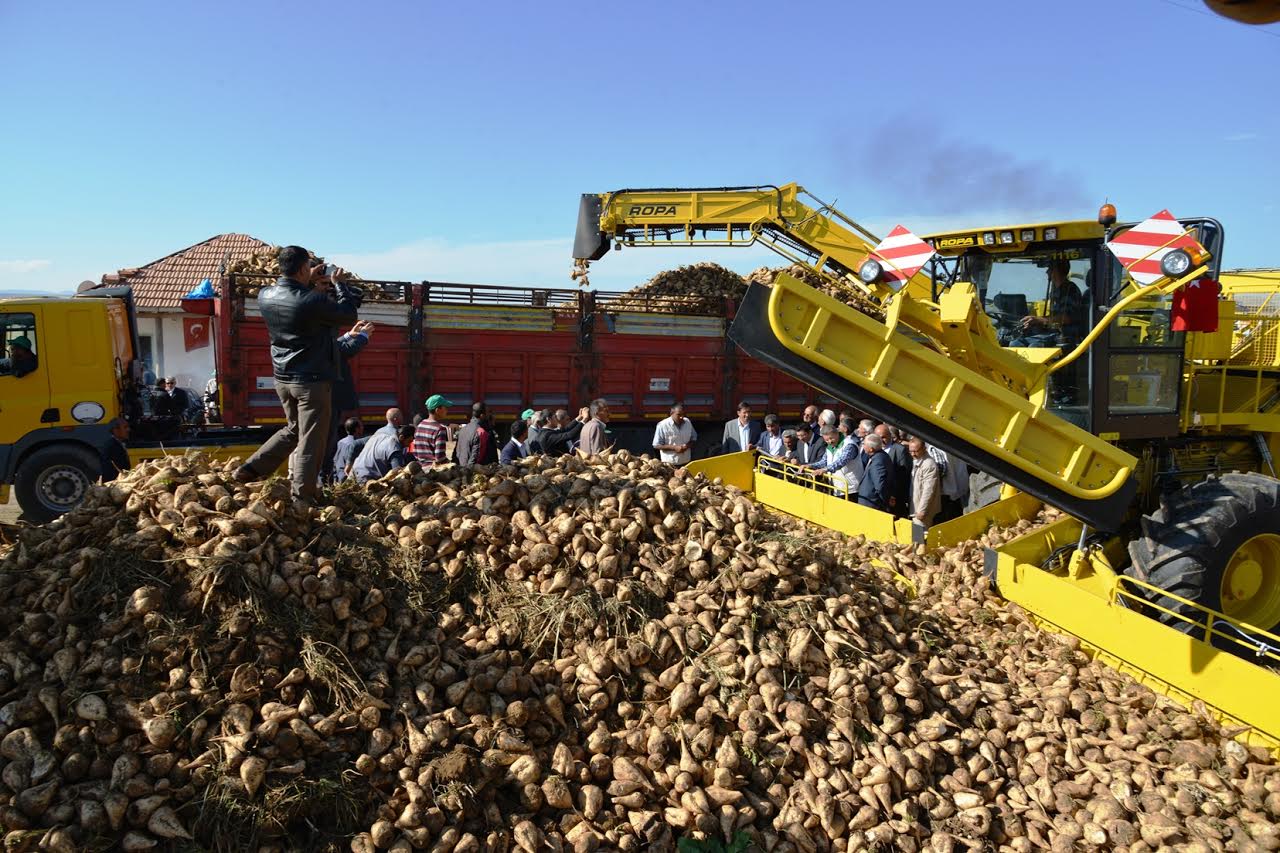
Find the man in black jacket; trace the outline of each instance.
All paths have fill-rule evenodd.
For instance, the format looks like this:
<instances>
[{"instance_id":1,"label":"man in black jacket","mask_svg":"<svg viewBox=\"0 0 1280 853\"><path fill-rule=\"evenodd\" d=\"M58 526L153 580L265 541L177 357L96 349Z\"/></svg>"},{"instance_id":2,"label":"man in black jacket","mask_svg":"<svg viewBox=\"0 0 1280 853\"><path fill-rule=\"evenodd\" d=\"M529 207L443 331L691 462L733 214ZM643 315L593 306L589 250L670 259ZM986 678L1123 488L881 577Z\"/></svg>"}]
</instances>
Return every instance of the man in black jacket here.
<instances>
[{"instance_id":1,"label":"man in black jacket","mask_svg":"<svg viewBox=\"0 0 1280 853\"><path fill-rule=\"evenodd\" d=\"M874 432L881 440L892 467L893 485L892 499L890 503L890 511L896 516L904 518L908 516L908 509L913 461L908 450L896 440L895 431L886 424L880 424L874 428Z\"/></svg>"},{"instance_id":2,"label":"man in black jacket","mask_svg":"<svg viewBox=\"0 0 1280 853\"><path fill-rule=\"evenodd\" d=\"M236 473L236 480L247 482L269 476L292 454L292 490L295 498L310 503L316 498L320 471L329 436L333 383L341 378L341 358L337 342L340 327L356 321L361 295L326 276L322 267L312 268L308 251L300 246L286 246L278 254L282 277L273 285L263 288L257 299L270 336L275 388L285 412L287 424L272 436Z\"/></svg>"},{"instance_id":3,"label":"man in black jacket","mask_svg":"<svg viewBox=\"0 0 1280 853\"><path fill-rule=\"evenodd\" d=\"M861 505L887 512L891 511L891 500L895 486L893 465L884 449L883 440L873 432L863 439L863 453L859 456L862 470L857 493L857 501Z\"/></svg>"},{"instance_id":4,"label":"man in black jacket","mask_svg":"<svg viewBox=\"0 0 1280 853\"><path fill-rule=\"evenodd\" d=\"M352 369L351 361L368 343L374 327L373 323L359 320L349 331L338 338L337 344L341 361L341 376L333 385L329 439L322 467L322 480L327 483L342 479L335 470L335 455L338 443L342 436L342 428L345 413L354 412L358 418L359 400Z\"/></svg>"},{"instance_id":5,"label":"man in black jacket","mask_svg":"<svg viewBox=\"0 0 1280 853\"><path fill-rule=\"evenodd\" d=\"M556 457L565 455L570 452L570 443L577 440L588 417L588 407L582 407L576 419L569 420L568 412L564 412L564 419L568 423L558 426L561 420L553 417L548 409L534 415L533 424L530 428L528 442L531 452Z\"/></svg>"},{"instance_id":6,"label":"man in black jacket","mask_svg":"<svg viewBox=\"0 0 1280 853\"><path fill-rule=\"evenodd\" d=\"M124 418L116 417L108 425L110 436L100 451L103 482L114 481L120 474L131 467L126 444L130 433L129 423Z\"/></svg>"},{"instance_id":7,"label":"man in black jacket","mask_svg":"<svg viewBox=\"0 0 1280 853\"><path fill-rule=\"evenodd\" d=\"M461 465L485 464L481 452L486 449L481 446L487 414L487 408L483 402L477 401L472 404L471 411L471 419L458 432L455 445L455 461Z\"/></svg>"}]
</instances>

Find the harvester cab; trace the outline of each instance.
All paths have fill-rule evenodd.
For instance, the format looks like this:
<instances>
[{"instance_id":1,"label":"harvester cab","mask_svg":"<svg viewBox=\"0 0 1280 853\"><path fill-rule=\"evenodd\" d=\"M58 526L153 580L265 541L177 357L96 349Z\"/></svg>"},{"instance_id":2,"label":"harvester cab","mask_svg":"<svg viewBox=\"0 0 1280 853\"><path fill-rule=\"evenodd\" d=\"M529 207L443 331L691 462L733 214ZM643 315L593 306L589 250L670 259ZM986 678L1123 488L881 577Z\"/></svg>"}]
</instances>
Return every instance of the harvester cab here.
<instances>
[{"instance_id":1,"label":"harvester cab","mask_svg":"<svg viewBox=\"0 0 1280 853\"><path fill-rule=\"evenodd\" d=\"M925 235L936 251L930 270L936 300L957 282L970 282L1001 343L1030 362L1049 365L1044 383L1030 390L1029 397L1063 419L1108 440L1171 438L1184 432L1179 416L1185 402L1182 365L1185 358L1186 334L1174 328L1174 294L1157 290L1135 299L1110 319L1109 326L1069 363L1055 369L1054 364L1075 352L1115 305L1141 287L1106 244L1133 230L1134 223L1107 226L1097 222L1073 221L989 227ZM1217 279L1223 239L1222 227L1215 219L1181 219L1177 223L1207 250L1207 277Z\"/></svg>"}]
</instances>

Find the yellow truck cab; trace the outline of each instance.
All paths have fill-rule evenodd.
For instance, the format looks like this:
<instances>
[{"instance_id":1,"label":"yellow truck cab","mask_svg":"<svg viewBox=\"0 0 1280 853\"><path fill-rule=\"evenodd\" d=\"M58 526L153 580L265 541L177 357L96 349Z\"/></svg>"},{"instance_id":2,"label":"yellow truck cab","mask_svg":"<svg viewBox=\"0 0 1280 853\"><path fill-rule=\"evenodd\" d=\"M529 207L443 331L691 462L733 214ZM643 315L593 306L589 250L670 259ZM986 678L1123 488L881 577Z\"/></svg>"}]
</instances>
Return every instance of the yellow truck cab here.
<instances>
[{"instance_id":1,"label":"yellow truck cab","mask_svg":"<svg viewBox=\"0 0 1280 853\"><path fill-rule=\"evenodd\" d=\"M135 380L131 372L138 370L132 341L136 340L131 295L126 288L95 290L90 297L32 297L0 299L0 340L6 351L0 366L0 483L13 484L25 513L42 521L77 505L88 486L102 474L102 453L110 438L109 423L121 413L125 390Z\"/></svg>"}]
</instances>

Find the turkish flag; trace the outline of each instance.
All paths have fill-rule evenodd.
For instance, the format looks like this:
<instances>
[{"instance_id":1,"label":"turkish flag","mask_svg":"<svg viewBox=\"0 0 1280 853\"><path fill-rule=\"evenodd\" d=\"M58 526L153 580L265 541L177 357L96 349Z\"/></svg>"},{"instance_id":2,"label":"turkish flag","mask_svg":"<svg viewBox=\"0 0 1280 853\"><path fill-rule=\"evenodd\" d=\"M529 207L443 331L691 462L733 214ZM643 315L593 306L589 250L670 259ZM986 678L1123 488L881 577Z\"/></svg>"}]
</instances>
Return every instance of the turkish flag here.
<instances>
[{"instance_id":1,"label":"turkish flag","mask_svg":"<svg viewBox=\"0 0 1280 853\"><path fill-rule=\"evenodd\" d=\"M184 342L185 350L190 351L206 347L210 345L210 324L212 318L201 317L183 318Z\"/></svg>"},{"instance_id":2,"label":"turkish flag","mask_svg":"<svg viewBox=\"0 0 1280 853\"><path fill-rule=\"evenodd\" d=\"M1218 328L1218 298L1221 288L1217 281L1206 277L1183 286L1174 292L1171 313L1171 330L1175 332L1216 332Z\"/></svg>"}]
</instances>

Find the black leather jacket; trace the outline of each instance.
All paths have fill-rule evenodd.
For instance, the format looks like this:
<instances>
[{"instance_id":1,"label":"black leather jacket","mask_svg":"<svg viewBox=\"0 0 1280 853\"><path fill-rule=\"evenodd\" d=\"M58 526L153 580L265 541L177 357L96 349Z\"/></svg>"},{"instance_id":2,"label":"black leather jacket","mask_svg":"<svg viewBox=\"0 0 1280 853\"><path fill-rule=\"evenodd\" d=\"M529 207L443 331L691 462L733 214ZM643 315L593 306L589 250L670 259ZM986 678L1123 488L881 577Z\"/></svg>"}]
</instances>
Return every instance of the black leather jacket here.
<instances>
[{"instance_id":1,"label":"black leather jacket","mask_svg":"<svg viewBox=\"0 0 1280 853\"><path fill-rule=\"evenodd\" d=\"M340 328L355 321L360 303L360 295L341 284L335 284L333 297L307 287L291 279L282 277L275 284L262 289L258 297L259 308L269 331L274 377L281 382L304 383L339 380L341 376L341 359L336 341Z\"/></svg>"}]
</instances>

